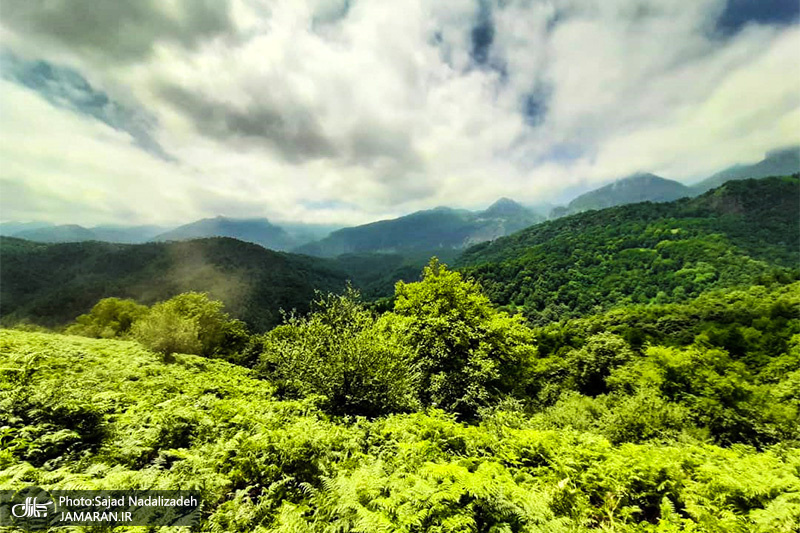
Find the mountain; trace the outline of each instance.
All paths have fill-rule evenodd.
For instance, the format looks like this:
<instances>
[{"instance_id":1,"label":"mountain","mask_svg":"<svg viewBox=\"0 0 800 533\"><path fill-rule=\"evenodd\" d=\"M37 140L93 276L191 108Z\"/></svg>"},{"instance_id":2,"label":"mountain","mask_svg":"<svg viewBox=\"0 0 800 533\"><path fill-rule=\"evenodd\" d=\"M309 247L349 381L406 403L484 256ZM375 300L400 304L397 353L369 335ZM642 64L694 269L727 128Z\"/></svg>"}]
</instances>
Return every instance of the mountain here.
<instances>
[{"instance_id":1,"label":"mountain","mask_svg":"<svg viewBox=\"0 0 800 533\"><path fill-rule=\"evenodd\" d=\"M325 239L299 247L295 251L306 254L324 257L333 257L343 254L363 253L367 252L400 253L460 249L476 243L488 241L542 221L544 217L507 198L502 198L484 211L477 212L443 207L413 213L402 217L334 231Z\"/></svg>"},{"instance_id":2,"label":"mountain","mask_svg":"<svg viewBox=\"0 0 800 533\"><path fill-rule=\"evenodd\" d=\"M35 221L31 222L23 222L9 221L7 222L0 223L0 236L12 236L17 233L24 231L32 230L51 227L55 224Z\"/></svg>"},{"instance_id":3,"label":"mountain","mask_svg":"<svg viewBox=\"0 0 800 533\"><path fill-rule=\"evenodd\" d=\"M771 176L789 175L800 172L800 145L768 152L763 160L751 165L736 165L720 172L696 184L691 187L695 194L700 194L717 187L728 181L750 178L761 178Z\"/></svg>"},{"instance_id":4,"label":"mountain","mask_svg":"<svg viewBox=\"0 0 800 533\"><path fill-rule=\"evenodd\" d=\"M242 241L254 243L270 249L282 251L287 250L296 245L296 241L282 228L269 222L266 218L238 219L220 216L213 218L202 219L155 236L152 240L157 242L170 241L177 241L210 237L231 237Z\"/></svg>"},{"instance_id":5,"label":"mountain","mask_svg":"<svg viewBox=\"0 0 800 533\"><path fill-rule=\"evenodd\" d=\"M0 320L6 325L25 320L48 326L64 325L89 310L99 299L112 296L134 299L147 305L187 291L203 291L224 302L232 315L245 321L256 330L264 330L281 322L280 309L306 311L315 294L313 290L338 291L344 287L347 274L328 261L267 250L257 245L228 238L212 238L181 242L134 244L114 244L99 242L43 244L3 236L0 240Z\"/></svg>"},{"instance_id":6,"label":"mountain","mask_svg":"<svg viewBox=\"0 0 800 533\"><path fill-rule=\"evenodd\" d=\"M293 240L296 246L298 246L325 238L332 232L342 228L342 225L321 224L288 222L281 222L280 225Z\"/></svg>"},{"instance_id":7,"label":"mountain","mask_svg":"<svg viewBox=\"0 0 800 533\"><path fill-rule=\"evenodd\" d=\"M581 195L570 202L566 207L554 209L552 217L555 218L590 210L602 209L615 206L648 201L653 202L666 202L693 195L692 190L684 185L678 182L647 173L637 173Z\"/></svg>"},{"instance_id":8,"label":"mountain","mask_svg":"<svg viewBox=\"0 0 800 533\"><path fill-rule=\"evenodd\" d=\"M800 174L789 177L734 181L695 198L685 198L667 203L640 203L581 213L536 225L515 234L469 248L458 258L456 265L481 283L488 295L497 303L522 312L533 322L540 323L595 312L620 304L680 301L709 289L750 284L800 275L800 202Z\"/></svg>"},{"instance_id":9,"label":"mountain","mask_svg":"<svg viewBox=\"0 0 800 533\"><path fill-rule=\"evenodd\" d=\"M152 239L158 235L170 230L171 228L166 226L150 225L128 226L108 225L90 227L97 240L108 242L137 244L146 242Z\"/></svg>"},{"instance_id":10,"label":"mountain","mask_svg":"<svg viewBox=\"0 0 800 533\"><path fill-rule=\"evenodd\" d=\"M57 243L89 241L98 239L97 235L89 229L79 225L71 224L67 225L49 226L15 232L13 236L19 238L39 242Z\"/></svg>"}]
</instances>

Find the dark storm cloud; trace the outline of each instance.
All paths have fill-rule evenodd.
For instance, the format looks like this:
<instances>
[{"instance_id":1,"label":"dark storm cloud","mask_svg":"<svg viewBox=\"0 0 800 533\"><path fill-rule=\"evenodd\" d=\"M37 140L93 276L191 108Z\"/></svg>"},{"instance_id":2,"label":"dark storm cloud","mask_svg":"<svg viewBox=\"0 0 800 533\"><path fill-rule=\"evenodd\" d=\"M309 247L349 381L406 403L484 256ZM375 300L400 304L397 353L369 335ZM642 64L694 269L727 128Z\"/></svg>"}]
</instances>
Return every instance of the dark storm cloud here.
<instances>
[{"instance_id":1,"label":"dark storm cloud","mask_svg":"<svg viewBox=\"0 0 800 533\"><path fill-rule=\"evenodd\" d=\"M296 162L335 155L335 149L332 143L325 135L320 125L310 112L300 109L280 109L264 99L245 109L238 109L233 105L208 98L182 87L172 85L161 87L160 93L162 97L178 110L188 116L200 133L206 136L222 140L240 140L262 142L276 150L288 161Z\"/></svg>"},{"instance_id":2,"label":"dark storm cloud","mask_svg":"<svg viewBox=\"0 0 800 533\"><path fill-rule=\"evenodd\" d=\"M26 0L2 3L2 19L4 24L18 32L92 55L122 61L137 60L149 55L155 43L162 40L179 43L190 48L202 41L220 34L232 31L233 25L230 15L230 6L228 0L182 0L172 3L173 9L168 9L167 3L159 0L108 1L104 0Z\"/></svg>"},{"instance_id":3,"label":"dark storm cloud","mask_svg":"<svg viewBox=\"0 0 800 533\"><path fill-rule=\"evenodd\" d=\"M729 0L717 22L717 29L724 34L729 35L737 32L749 23L776 24L788 24L800 21L800 1L796 0Z\"/></svg>"},{"instance_id":4,"label":"dark storm cloud","mask_svg":"<svg viewBox=\"0 0 800 533\"><path fill-rule=\"evenodd\" d=\"M117 130L129 133L139 147L164 160L172 160L151 134L157 126L157 121L153 116L140 109L132 109L113 100L105 92L95 89L79 72L70 68L57 66L42 60L31 61L19 57L9 51L0 51L0 74L3 78L33 90L52 104L98 120Z\"/></svg>"}]
</instances>

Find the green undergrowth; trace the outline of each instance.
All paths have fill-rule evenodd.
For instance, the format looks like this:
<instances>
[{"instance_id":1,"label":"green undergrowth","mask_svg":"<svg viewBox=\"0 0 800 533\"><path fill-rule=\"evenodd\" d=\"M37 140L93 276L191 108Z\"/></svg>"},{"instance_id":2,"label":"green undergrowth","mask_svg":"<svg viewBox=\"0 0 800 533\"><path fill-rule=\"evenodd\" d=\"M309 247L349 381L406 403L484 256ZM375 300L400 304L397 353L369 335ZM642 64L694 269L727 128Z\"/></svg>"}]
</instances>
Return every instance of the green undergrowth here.
<instances>
[{"instance_id":1,"label":"green undergrowth","mask_svg":"<svg viewBox=\"0 0 800 533\"><path fill-rule=\"evenodd\" d=\"M800 526L800 450L784 443L758 449L738 443L725 448L683 435L667 440L614 444L608 437L592 431L541 429L519 410L498 408L473 424L458 423L453 416L437 410L372 418L334 417L322 413L314 396L296 401L277 401L273 386L246 368L199 356L176 354L171 364L133 342L4 330L0 332L0 489L16 489L35 484L47 489L197 489L204 498L203 517L197 531L232 532L541 532L626 531L795 532Z\"/></svg>"}]
</instances>

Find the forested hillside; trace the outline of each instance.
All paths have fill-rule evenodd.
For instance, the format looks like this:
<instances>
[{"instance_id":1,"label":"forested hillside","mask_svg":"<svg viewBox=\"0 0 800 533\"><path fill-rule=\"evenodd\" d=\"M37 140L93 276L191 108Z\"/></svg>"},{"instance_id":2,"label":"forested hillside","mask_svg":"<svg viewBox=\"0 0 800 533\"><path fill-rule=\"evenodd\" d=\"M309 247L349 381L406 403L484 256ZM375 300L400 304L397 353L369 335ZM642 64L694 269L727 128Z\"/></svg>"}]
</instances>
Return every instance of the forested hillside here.
<instances>
[{"instance_id":1,"label":"forested hillside","mask_svg":"<svg viewBox=\"0 0 800 533\"><path fill-rule=\"evenodd\" d=\"M457 260L457 265L480 282L492 300L510 309L519 309L533 322L542 324L565 317L577 316L628 303L662 303L685 300L712 288L747 285L755 281L786 280L797 278L800 261L800 177L734 181L694 199L684 199L669 203L643 203L584 213L534 226L511 236L470 248Z\"/></svg>"},{"instance_id":2,"label":"forested hillside","mask_svg":"<svg viewBox=\"0 0 800 533\"><path fill-rule=\"evenodd\" d=\"M182 242L127 245L95 242L54 244L43 244L4 237L0 241L0 311L2 323L6 325L25 320L48 326L64 325L87 311L102 297L130 298L148 304L188 291L203 291L224 302L232 315L245 321L256 331L273 327L281 321L280 309L307 311L315 290L342 290L348 275L334 265L324 260L270 251L257 245L226 238L213 238Z\"/></svg>"}]
</instances>

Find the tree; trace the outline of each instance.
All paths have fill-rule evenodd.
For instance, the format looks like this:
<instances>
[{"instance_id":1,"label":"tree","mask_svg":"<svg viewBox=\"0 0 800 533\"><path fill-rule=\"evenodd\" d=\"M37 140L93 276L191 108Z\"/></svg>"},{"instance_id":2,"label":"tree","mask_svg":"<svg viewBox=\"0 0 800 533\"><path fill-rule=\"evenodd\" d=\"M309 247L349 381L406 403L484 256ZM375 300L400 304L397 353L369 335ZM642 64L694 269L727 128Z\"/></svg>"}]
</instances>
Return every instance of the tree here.
<instances>
[{"instance_id":1,"label":"tree","mask_svg":"<svg viewBox=\"0 0 800 533\"><path fill-rule=\"evenodd\" d=\"M133 323L147 312L147 307L139 304L132 300L111 297L102 299L95 304L89 313L78 316L74 323L66 329L66 333L98 338L114 338L123 337L128 334Z\"/></svg>"},{"instance_id":2,"label":"tree","mask_svg":"<svg viewBox=\"0 0 800 533\"><path fill-rule=\"evenodd\" d=\"M521 315L511 316L494 308L475 281L462 279L461 273L450 271L434 257L424 269L422 281L413 283L397 282L394 315L402 318L405 341L416 349L414 361L421 372L421 399L424 404L456 413L465 418L476 417L479 408L490 405L503 394L524 387L526 372L535 353L532 331L524 325Z\"/></svg>"},{"instance_id":3,"label":"tree","mask_svg":"<svg viewBox=\"0 0 800 533\"><path fill-rule=\"evenodd\" d=\"M206 356L227 356L243 348L247 341L247 334L243 322L231 319L223 310L223 302L210 299L206 293L189 292L178 295L164 302L154 305L148 313L135 323L132 330L134 337L151 350L167 355L176 352L196 354Z\"/></svg>"},{"instance_id":4,"label":"tree","mask_svg":"<svg viewBox=\"0 0 800 533\"><path fill-rule=\"evenodd\" d=\"M199 327L198 322L195 318L182 316L165 303L156 305L143 317L135 323L132 329L133 336L144 346L152 351L162 354L165 361L170 362L174 353L180 353L199 354L203 348L199 338Z\"/></svg>"},{"instance_id":5,"label":"tree","mask_svg":"<svg viewBox=\"0 0 800 533\"><path fill-rule=\"evenodd\" d=\"M406 346L395 338L391 325L384 320L378 320L361 304L358 292L349 287L345 294L321 296L313 305L314 312L306 318L289 317L286 323L269 332L264 338L262 356L257 370L277 385L279 394L290 397L318 395L323 397L323 408L331 414L375 416L392 412L412 410L416 407L416 388L417 378Z\"/></svg>"},{"instance_id":6,"label":"tree","mask_svg":"<svg viewBox=\"0 0 800 533\"><path fill-rule=\"evenodd\" d=\"M625 340L614 334L604 332L591 336L582 348L570 351L566 357L566 362L569 369L574 387L581 392L588 395L595 396L607 391L606 380L613 369L626 363L632 359L634 354Z\"/></svg>"}]
</instances>

